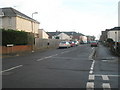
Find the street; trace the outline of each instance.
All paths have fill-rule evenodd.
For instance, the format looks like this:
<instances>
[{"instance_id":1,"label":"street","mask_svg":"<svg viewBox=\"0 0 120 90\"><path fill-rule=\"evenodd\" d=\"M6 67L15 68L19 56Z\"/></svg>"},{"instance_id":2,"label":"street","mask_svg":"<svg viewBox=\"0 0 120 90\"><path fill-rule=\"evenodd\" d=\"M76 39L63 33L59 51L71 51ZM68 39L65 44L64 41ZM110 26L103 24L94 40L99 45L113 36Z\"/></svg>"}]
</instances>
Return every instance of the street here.
<instances>
[{"instance_id":1,"label":"street","mask_svg":"<svg viewBox=\"0 0 120 90\"><path fill-rule=\"evenodd\" d=\"M109 50L105 47L101 45L98 46L100 47L92 47L91 48L89 44L81 44L80 46L62 49L50 49L45 51L39 52L34 52L34 53L22 56L7 58L3 58L2 63L2 80L3 88L87 88L85 89L94 88L109 88L109 90L112 88L119 88L118 79L120 77L118 72L118 67L120 63L119 59L118 57L111 54Z\"/></svg>"}]
</instances>

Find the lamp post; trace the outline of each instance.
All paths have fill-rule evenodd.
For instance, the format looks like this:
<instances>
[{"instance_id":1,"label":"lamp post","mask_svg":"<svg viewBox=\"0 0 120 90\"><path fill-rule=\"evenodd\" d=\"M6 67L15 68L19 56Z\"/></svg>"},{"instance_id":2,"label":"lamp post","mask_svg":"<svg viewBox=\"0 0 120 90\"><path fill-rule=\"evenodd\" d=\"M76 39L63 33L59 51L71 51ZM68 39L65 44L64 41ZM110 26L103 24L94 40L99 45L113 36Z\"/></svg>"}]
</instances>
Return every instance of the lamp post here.
<instances>
[{"instance_id":1,"label":"lamp post","mask_svg":"<svg viewBox=\"0 0 120 90\"><path fill-rule=\"evenodd\" d=\"M34 20L33 20L32 25L32 33L33 31L35 35L35 30L33 28L33 24ZM38 12L34 12L33 14L32 12L32 19L33 19L33 15L36 14L38 14Z\"/></svg>"},{"instance_id":2,"label":"lamp post","mask_svg":"<svg viewBox=\"0 0 120 90\"><path fill-rule=\"evenodd\" d=\"M34 19L32 22L32 33L34 33L33 37L34 35L33 45L32 52L34 52L34 48L35 40L35 31L33 27ZM32 12L32 18L33 20L33 15L36 14L38 14L38 12L34 12L33 14Z\"/></svg>"}]
</instances>

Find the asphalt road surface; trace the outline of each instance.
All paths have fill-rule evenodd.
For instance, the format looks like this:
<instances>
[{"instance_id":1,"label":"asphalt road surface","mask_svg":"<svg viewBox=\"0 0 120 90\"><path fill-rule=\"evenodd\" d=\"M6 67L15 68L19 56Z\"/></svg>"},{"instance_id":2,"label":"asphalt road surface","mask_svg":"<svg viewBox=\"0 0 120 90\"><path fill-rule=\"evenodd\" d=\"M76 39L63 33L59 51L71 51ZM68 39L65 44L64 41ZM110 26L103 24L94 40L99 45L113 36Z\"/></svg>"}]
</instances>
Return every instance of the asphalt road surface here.
<instances>
[{"instance_id":1,"label":"asphalt road surface","mask_svg":"<svg viewBox=\"0 0 120 90\"><path fill-rule=\"evenodd\" d=\"M9 58L5 58L1 61L3 61L1 74L2 76L2 84L3 88L86 88L86 89L103 88L103 89L108 88L109 90L113 88L117 88L118 89L120 85L119 85L118 81L119 77L120 77L118 71L119 73L118 67L120 63L118 62L120 61L118 57L111 54L107 48L101 45L98 46L100 47L91 47L87 44L83 44L76 47L69 48L65 49L52 49L41 52L37 52L23 56L13 57Z\"/></svg>"}]
</instances>

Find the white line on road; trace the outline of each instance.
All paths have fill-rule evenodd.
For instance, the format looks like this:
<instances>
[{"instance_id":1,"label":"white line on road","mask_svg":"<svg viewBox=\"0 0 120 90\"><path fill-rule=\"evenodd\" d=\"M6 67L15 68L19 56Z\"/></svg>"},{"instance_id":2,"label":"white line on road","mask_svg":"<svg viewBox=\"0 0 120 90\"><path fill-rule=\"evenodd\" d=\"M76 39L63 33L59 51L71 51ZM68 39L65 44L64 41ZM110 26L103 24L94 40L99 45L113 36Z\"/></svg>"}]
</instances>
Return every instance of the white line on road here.
<instances>
[{"instance_id":1,"label":"white line on road","mask_svg":"<svg viewBox=\"0 0 120 90\"><path fill-rule=\"evenodd\" d=\"M58 55L59 54L54 54L56 55L53 55L46 57L39 59L36 61L41 61L45 59L51 58Z\"/></svg>"},{"instance_id":2,"label":"white line on road","mask_svg":"<svg viewBox=\"0 0 120 90\"><path fill-rule=\"evenodd\" d=\"M94 90L94 82L87 82L86 88L88 89L86 90Z\"/></svg>"},{"instance_id":3,"label":"white line on road","mask_svg":"<svg viewBox=\"0 0 120 90\"><path fill-rule=\"evenodd\" d=\"M94 80L95 78L95 76L93 75L89 75L89 80Z\"/></svg>"},{"instance_id":4,"label":"white line on road","mask_svg":"<svg viewBox=\"0 0 120 90\"><path fill-rule=\"evenodd\" d=\"M107 75L102 75L102 79L105 80L109 80L109 79Z\"/></svg>"},{"instance_id":5,"label":"white line on road","mask_svg":"<svg viewBox=\"0 0 120 90\"><path fill-rule=\"evenodd\" d=\"M106 76L113 77L120 77L120 75L108 75ZM97 74L94 76L103 76L101 74Z\"/></svg>"},{"instance_id":6,"label":"white line on road","mask_svg":"<svg viewBox=\"0 0 120 90\"><path fill-rule=\"evenodd\" d=\"M93 73L92 69L89 73L89 74L93 74Z\"/></svg>"},{"instance_id":7,"label":"white line on road","mask_svg":"<svg viewBox=\"0 0 120 90\"><path fill-rule=\"evenodd\" d=\"M16 66L6 70L1 71L1 73L5 72L10 71L17 68L24 66L22 65L18 65L20 66Z\"/></svg>"},{"instance_id":8,"label":"white line on road","mask_svg":"<svg viewBox=\"0 0 120 90\"><path fill-rule=\"evenodd\" d=\"M103 83L102 86L104 90L111 90L110 84L108 83Z\"/></svg>"},{"instance_id":9,"label":"white line on road","mask_svg":"<svg viewBox=\"0 0 120 90\"><path fill-rule=\"evenodd\" d=\"M90 68L90 72L88 73L93 74L94 64L95 64L95 60L94 59Z\"/></svg>"}]
</instances>

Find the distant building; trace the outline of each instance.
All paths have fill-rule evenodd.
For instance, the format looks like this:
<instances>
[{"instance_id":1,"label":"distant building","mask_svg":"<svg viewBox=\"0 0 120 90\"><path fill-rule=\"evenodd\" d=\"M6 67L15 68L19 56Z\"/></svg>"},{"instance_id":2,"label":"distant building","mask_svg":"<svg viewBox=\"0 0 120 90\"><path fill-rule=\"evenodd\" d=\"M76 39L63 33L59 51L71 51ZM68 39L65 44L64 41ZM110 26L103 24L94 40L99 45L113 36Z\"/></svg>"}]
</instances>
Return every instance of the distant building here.
<instances>
[{"instance_id":1,"label":"distant building","mask_svg":"<svg viewBox=\"0 0 120 90\"><path fill-rule=\"evenodd\" d=\"M9 29L17 30L21 31L21 30L26 32L30 32L34 33L36 37L38 36L38 32L39 26L40 23L37 21L33 19L22 13L18 11L13 8L9 7L11 8L0 8L0 14L2 14L2 16L0 15L1 16L0 19L1 21L2 19L1 23L0 28Z\"/></svg>"},{"instance_id":2,"label":"distant building","mask_svg":"<svg viewBox=\"0 0 120 90\"><path fill-rule=\"evenodd\" d=\"M54 32L46 32L49 34L49 38L52 39L62 39L75 40L80 40L82 38L80 37L84 35L83 34L74 32L61 32L58 31Z\"/></svg>"},{"instance_id":3,"label":"distant building","mask_svg":"<svg viewBox=\"0 0 120 90\"><path fill-rule=\"evenodd\" d=\"M67 40L71 40L71 37L65 33L63 32L46 32L49 34L49 38L52 39L58 39Z\"/></svg>"},{"instance_id":4,"label":"distant building","mask_svg":"<svg viewBox=\"0 0 120 90\"><path fill-rule=\"evenodd\" d=\"M95 36L87 36L86 35L88 44L90 41L94 41L95 40Z\"/></svg>"},{"instance_id":5,"label":"distant building","mask_svg":"<svg viewBox=\"0 0 120 90\"><path fill-rule=\"evenodd\" d=\"M107 39L107 28L106 31L102 31L101 34L102 34L100 38L100 41L105 42Z\"/></svg>"}]
</instances>

